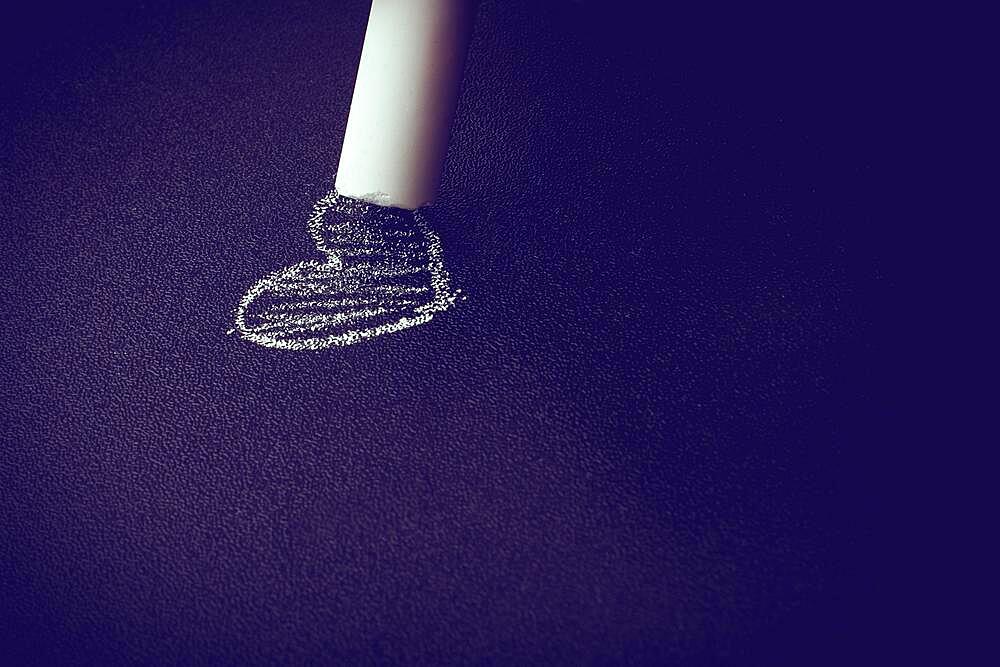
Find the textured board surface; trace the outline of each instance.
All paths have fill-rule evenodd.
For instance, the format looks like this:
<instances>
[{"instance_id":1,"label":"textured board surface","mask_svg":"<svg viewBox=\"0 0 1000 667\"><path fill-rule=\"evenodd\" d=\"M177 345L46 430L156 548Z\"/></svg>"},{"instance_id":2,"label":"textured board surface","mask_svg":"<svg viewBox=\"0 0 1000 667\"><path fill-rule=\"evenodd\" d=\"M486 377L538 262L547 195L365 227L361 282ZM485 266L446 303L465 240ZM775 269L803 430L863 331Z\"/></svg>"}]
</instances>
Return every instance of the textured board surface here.
<instances>
[{"instance_id":1,"label":"textured board surface","mask_svg":"<svg viewBox=\"0 0 1000 667\"><path fill-rule=\"evenodd\" d=\"M266 273L319 256L305 227L313 205L331 188L365 26L365 2L127 4L60 11L46 6L4 20L0 370L0 642L5 664L436 663L825 663L866 656L878 607L871 592L871 482L864 469L875 298L882 288L861 117L870 82L856 52L865 42L828 17L615 15L605 2L484 2L478 17L439 204L427 213L455 287L468 297L427 324L346 347L310 353L264 349L229 334L240 295Z\"/></svg>"}]
</instances>

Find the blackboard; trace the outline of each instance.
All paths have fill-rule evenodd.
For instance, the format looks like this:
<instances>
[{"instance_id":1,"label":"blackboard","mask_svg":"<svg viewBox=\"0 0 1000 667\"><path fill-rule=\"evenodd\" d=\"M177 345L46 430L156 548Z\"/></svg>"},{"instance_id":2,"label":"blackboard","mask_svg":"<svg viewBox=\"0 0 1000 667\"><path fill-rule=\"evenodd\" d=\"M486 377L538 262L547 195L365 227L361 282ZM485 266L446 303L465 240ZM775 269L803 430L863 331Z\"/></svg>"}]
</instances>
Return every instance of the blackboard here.
<instances>
[{"instance_id":1,"label":"blackboard","mask_svg":"<svg viewBox=\"0 0 1000 667\"><path fill-rule=\"evenodd\" d=\"M2 446L0 453L0 619L6 664L502 663L842 664L870 654L880 637L872 533L878 506L866 459L876 405L869 371L880 350L873 326L884 285L864 109L878 89L870 21L748 8L734 13L589 2L484 2L480 7L439 202L427 213L462 301L426 325L320 353L263 349L230 333L239 296L265 272L316 256L305 221L332 184L365 26L366 2L103 3L77 8L29 7L5 18L3 77Z\"/></svg>"}]
</instances>

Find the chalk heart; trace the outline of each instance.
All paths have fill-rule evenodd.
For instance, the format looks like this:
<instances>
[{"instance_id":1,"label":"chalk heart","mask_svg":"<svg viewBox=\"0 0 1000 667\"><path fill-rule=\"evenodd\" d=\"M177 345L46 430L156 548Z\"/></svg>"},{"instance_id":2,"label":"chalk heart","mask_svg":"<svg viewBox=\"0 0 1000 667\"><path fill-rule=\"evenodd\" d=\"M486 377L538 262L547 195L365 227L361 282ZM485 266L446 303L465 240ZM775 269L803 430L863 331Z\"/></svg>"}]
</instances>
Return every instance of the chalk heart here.
<instances>
[{"instance_id":1,"label":"chalk heart","mask_svg":"<svg viewBox=\"0 0 1000 667\"><path fill-rule=\"evenodd\" d=\"M294 350L315 350L348 345L425 323L454 304L459 292L450 290L449 277L442 263L440 242L426 224L421 213L370 205L331 192L317 203L307 226L325 260L306 260L271 273L253 285L236 306L236 332L245 339L266 347Z\"/></svg>"}]
</instances>

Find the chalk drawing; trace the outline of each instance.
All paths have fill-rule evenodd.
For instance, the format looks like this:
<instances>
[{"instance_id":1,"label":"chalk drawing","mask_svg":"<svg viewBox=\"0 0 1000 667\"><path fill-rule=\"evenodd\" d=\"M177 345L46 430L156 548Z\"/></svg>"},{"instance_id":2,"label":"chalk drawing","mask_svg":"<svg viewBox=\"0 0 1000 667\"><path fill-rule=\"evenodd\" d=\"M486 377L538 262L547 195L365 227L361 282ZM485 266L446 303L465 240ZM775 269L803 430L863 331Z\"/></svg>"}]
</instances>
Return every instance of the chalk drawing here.
<instances>
[{"instance_id":1,"label":"chalk drawing","mask_svg":"<svg viewBox=\"0 0 1000 667\"><path fill-rule=\"evenodd\" d=\"M413 211L377 206L330 192L316 203L307 226L325 260L305 260L274 272L254 284L239 301L235 314L236 333L247 340L266 347L293 350L315 350L352 344L370 338L423 324L455 303L460 291L451 289L449 276L443 265L440 240L430 229L420 210Z\"/></svg>"}]
</instances>

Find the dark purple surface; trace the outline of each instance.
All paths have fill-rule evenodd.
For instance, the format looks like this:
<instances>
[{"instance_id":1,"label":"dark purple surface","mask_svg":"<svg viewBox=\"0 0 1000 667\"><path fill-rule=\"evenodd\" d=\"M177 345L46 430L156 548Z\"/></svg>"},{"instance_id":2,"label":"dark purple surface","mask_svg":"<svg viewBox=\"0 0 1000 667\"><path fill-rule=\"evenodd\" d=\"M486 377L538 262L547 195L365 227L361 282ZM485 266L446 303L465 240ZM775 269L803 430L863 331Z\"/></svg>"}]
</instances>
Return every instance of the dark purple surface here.
<instances>
[{"instance_id":1,"label":"dark purple surface","mask_svg":"<svg viewBox=\"0 0 1000 667\"><path fill-rule=\"evenodd\" d=\"M863 128L858 125L875 84L862 61L865 36L827 16L633 16L593 2L485 3L480 12L439 206L431 212L453 279L469 298L425 326L323 354L265 350L226 334L239 296L265 272L316 255L304 226L312 204L331 187L365 26L365 2L72 9L41 8L7 19L3 70L2 445L0 455L0 635L7 664L374 662L836 663L871 659L879 611L870 534L878 508L867 464L876 296L882 291Z\"/></svg>"}]
</instances>

